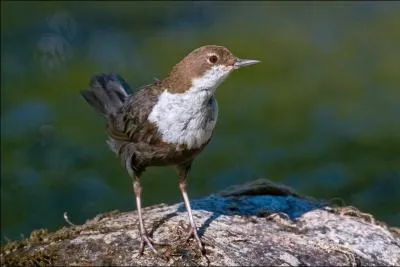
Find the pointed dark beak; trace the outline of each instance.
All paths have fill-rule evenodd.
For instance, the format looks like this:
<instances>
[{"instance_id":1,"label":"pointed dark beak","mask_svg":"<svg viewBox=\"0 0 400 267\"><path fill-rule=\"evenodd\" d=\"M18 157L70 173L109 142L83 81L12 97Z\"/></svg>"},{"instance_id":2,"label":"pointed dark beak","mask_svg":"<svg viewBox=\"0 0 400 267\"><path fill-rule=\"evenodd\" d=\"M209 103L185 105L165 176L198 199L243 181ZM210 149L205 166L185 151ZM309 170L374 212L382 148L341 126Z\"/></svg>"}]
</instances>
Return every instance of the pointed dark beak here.
<instances>
[{"instance_id":1,"label":"pointed dark beak","mask_svg":"<svg viewBox=\"0 0 400 267\"><path fill-rule=\"evenodd\" d=\"M259 60L243 59L237 58L235 63L234 65L235 69L242 68L240 67L245 67L256 64L260 62Z\"/></svg>"}]
</instances>

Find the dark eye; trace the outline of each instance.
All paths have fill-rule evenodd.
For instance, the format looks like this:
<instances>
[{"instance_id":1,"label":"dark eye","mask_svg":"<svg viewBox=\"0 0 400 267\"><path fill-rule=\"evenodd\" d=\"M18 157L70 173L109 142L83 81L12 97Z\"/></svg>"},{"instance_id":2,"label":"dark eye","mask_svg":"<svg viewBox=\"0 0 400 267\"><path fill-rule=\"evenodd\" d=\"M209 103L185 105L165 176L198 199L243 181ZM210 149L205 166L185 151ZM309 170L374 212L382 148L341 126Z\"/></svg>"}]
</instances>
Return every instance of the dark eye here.
<instances>
[{"instance_id":1,"label":"dark eye","mask_svg":"<svg viewBox=\"0 0 400 267\"><path fill-rule=\"evenodd\" d=\"M218 61L218 57L215 55L211 55L209 58L209 62L213 64L214 64Z\"/></svg>"}]
</instances>

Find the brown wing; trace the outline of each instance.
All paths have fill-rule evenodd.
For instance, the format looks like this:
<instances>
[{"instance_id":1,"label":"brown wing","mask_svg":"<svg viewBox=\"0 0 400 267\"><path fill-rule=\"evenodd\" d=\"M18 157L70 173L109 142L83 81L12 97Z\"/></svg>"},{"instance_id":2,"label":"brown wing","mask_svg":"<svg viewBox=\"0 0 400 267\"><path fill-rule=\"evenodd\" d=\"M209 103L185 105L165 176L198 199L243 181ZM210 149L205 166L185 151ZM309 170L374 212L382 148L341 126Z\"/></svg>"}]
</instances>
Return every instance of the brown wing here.
<instances>
[{"instance_id":1,"label":"brown wing","mask_svg":"<svg viewBox=\"0 0 400 267\"><path fill-rule=\"evenodd\" d=\"M156 129L147 119L152 110L153 107L157 101L161 91L159 87L159 83L144 87L135 94L135 95L128 99L119 111L115 115L111 115L108 119L107 132L109 136L117 141L134 143L139 142L144 142L150 138L155 138L158 136Z\"/></svg>"}]
</instances>

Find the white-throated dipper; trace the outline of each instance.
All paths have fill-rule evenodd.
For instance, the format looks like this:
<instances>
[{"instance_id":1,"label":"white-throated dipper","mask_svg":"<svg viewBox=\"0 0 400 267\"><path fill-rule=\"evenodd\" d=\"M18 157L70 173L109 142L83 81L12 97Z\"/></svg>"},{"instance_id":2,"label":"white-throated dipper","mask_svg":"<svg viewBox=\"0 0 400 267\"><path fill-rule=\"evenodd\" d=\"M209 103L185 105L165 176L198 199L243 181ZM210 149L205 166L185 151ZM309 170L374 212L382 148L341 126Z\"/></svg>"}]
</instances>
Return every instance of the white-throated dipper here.
<instances>
[{"instance_id":1,"label":"white-throated dipper","mask_svg":"<svg viewBox=\"0 0 400 267\"><path fill-rule=\"evenodd\" d=\"M218 117L218 107L214 95L216 89L228 76L233 70L258 63L257 60L240 59L236 57L225 47L213 45L207 45L194 50L175 66L166 78L153 84L143 87L134 94L128 94L126 82L120 76L103 74L93 77L90 83L90 89L81 92L86 101L106 119L106 131L109 136L108 145L120 158L132 179L138 214L141 239L139 253L142 254L146 244L156 253L153 243L147 233L143 222L141 202L142 188L140 184L140 177L147 167L152 166L172 165L176 166L179 181L179 185L190 220L190 230L187 238L195 237L203 254L205 251L194 221L187 191L187 179L189 170L194 159L210 141Z\"/></svg>"}]
</instances>

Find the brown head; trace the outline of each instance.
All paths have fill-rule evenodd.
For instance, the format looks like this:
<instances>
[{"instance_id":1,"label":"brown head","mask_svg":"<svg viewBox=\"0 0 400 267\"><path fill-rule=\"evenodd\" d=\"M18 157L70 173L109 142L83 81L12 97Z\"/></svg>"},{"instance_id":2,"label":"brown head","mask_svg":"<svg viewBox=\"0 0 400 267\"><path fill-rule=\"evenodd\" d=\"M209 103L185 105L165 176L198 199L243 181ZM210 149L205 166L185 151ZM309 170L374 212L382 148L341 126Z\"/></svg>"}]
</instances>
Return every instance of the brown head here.
<instances>
[{"instance_id":1,"label":"brown head","mask_svg":"<svg viewBox=\"0 0 400 267\"><path fill-rule=\"evenodd\" d=\"M196 49L187 55L184 59L174 66L170 73L162 82L163 88L167 88L172 93L183 93L195 86L200 90L213 90L234 70L238 68L255 64L260 61L254 60L250 60L240 59L236 57L225 47L214 45L207 45Z\"/></svg>"}]
</instances>

